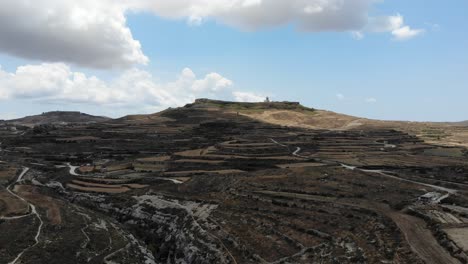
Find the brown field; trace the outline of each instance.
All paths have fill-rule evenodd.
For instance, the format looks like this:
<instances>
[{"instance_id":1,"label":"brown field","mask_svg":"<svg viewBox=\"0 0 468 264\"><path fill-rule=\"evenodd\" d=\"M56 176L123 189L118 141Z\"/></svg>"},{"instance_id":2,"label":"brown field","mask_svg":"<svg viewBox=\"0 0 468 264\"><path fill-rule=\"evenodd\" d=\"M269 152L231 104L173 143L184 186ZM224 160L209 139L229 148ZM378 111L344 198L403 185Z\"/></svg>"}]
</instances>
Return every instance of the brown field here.
<instances>
[{"instance_id":1,"label":"brown field","mask_svg":"<svg viewBox=\"0 0 468 264\"><path fill-rule=\"evenodd\" d=\"M173 162L178 163L197 163L214 164L220 164L225 162L226 161L218 160L208 160L190 159L179 159L181 160L176 160Z\"/></svg>"},{"instance_id":2,"label":"brown field","mask_svg":"<svg viewBox=\"0 0 468 264\"><path fill-rule=\"evenodd\" d=\"M25 198L26 200L35 205L41 209L46 210L46 215L48 219L52 225L59 225L62 221L60 208L61 206L60 202L48 196L43 195L38 192L36 186L26 185L19 185L15 186L15 191L17 191L20 196Z\"/></svg>"},{"instance_id":3,"label":"brown field","mask_svg":"<svg viewBox=\"0 0 468 264\"><path fill-rule=\"evenodd\" d=\"M307 111L285 110L264 110L252 112L246 111L240 113L240 114L260 121L283 126L298 127L312 129L343 130L370 128L384 128L395 129L423 138L427 143L448 146L457 146L468 147L468 127L459 125L455 123L418 122L398 121L385 121L362 118L351 116L323 110L317 110L313 112Z\"/></svg>"},{"instance_id":4,"label":"brown field","mask_svg":"<svg viewBox=\"0 0 468 264\"><path fill-rule=\"evenodd\" d=\"M0 190L0 216L4 217L7 216L13 216L22 215L28 213L29 210L28 205L19 199L13 196L8 192L4 189Z\"/></svg>"},{"instance_id":5,"label":"brown field","mask_svg":"<svg viewBox=\"0 0 468 264\"><path fill-rule=\"evenodd\" d=\"M181 152L175 153L175 155L185 157L189 159L195 159L195 160L200 157L204 157L212 159L223 159L221 160L230 159L245 159L268 160L302 160L304 159L298 157L292 156L277 156L255 157L249 157L241 155L234 155L214 154L210 154L208 153L213 152L216 150L213 146L210 151L206 151L205 149L201 149L185 151Z\"/></svg>"},{"instance_id":6,"label":"brown field","mask_svg":"<svg viewBox=\"0 0 468 264\"><path fill-rule=\"evenodd\" d=\"M85 187L69 183L68 185L67 183L67 187L75 190L87 192L104 193L115 194L122 193L130 191L130 188L126 187L113 188L109 188L89 187Z\"/></svg>"},{"instance_id":7,"label":"brown field","mask_svg":"<svg viewBox=\"0 0 468 264\"><path fill-rule=\"evenodd\" d=\"M170 156L157 156L155 157L150 157L137 159L137 161L142 162L159 162L166 161L170 160Z\"/></svg>"},{"instance_id":8,"label":"brown field","mask_svg":"<svg viewBox=\"0 0 468 264\"><path fill-rule=\"evenodd\" d=\"M195 149L193 150L189 150L175 153L175 155L189 157L193 157L202 156L205 149Z\"/></svg>"},{"instance_id":9,"label":"brown field","mask_svg":"<svg viewBox=\"0 0 468 264\"><path fill-rule=\"evenodd\" d=\"M87 187L109 188L118 188L129 187L133 189L139 189L143 188L148 187L148 185L138 184L131 184L133 183L125 184L103 184L88 182L77 180L76 180L71 181L75 184L80 185Z\"/></svg>"},{"instance_id":10,"label":"brown field","mask_svg":"<svg viewBox=\"0 0 468 264\"><path fill-rule=\"evenodd\" d=\"M82 166L78 168L78 169L81 175L82 174L91 173L95 171L95 167L93 166Z\"/></svg>"},{"instance_id":11,"label":"brown field","mask_svg":"<svg viewBox=\"0 0 468 264\"><path fill-rule=\"evenodd\" d=\"M135 184L123 184L123 186L129 187L133 189L140 189L148 187L148 185L141 184L137 184L133 183Z\"/></svg>"},{"instance_id":12,"label":"brown field","mask_svg":"<svg viewBox=\"0 0 468 264\"><path fill-rule=\"evenodd\" d=\"M87 181L94 182L103 183L120 184L126 183L132 180L130 179L110 179L106 178L84 177L80 177L83 181Z\"/></svg>"},{"instance_id":13,"label":"brown field","mask_svg":"<svg viewBox=\"0 0 468 264\"><path fill-rule=\"evenodd\" d=\"M211 171L203 170L193 170L191 171L180 171L170 172L166 172L163 174L169 176L186 175L195 174L206 173L225 174L242 173L246 171L238 170L215 170Z\"/></svg>"},{"instance_id":14,"label":"brown field","mask_svg":"<svg viewBox=\"0 0 468 264\"><path fill-rule=\"evenodd\" d=\"M311 167L318 167L326 165L322 163L311 162L307 162L309 163L296 163L284 164L280 164L276 165L277 167L282 168L294 168Z\"/></svg>"},{"instance_id":15,"label":"brown field","mask_svg":"<svg viewBox=\"0 0 468 264\"><path fill-rule=\"evenodd\" d=\"M17 168L8 166L2 167L4 166L0 166L0 184L3 184L15 178L17 170Z\"/></svg>"}]
</instances>

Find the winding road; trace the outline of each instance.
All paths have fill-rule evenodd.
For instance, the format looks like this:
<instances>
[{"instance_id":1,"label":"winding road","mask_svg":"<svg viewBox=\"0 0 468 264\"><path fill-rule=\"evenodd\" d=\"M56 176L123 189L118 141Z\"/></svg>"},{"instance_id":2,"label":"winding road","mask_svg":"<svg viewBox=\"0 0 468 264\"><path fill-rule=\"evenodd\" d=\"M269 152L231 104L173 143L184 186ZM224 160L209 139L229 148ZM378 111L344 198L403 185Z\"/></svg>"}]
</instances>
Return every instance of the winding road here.
<instances>
[{"instance_id":1,"label":"winding road","mask_svg":"<svg viewBox=\"0 0 468 264\"><path fill-rule=\"evenodd\" d=\"M350 203L333 201L336 203L352 206L365 207L371 210L380 212L392 219L399 228L413 252L414 252L423 260L427 263L442 264L460 264L460 261L450 255L447 250L441 246L427 227L425 221L417 217L406 214L399 211L395 211L390 209L384 209L379 205L373 205L371 202L370 205L359 205ZM458 190L438 186L421 182L406 179L391 175L381 170L370 170L360 169L354 166L344 164L340 164L344 169L356 170L368 173L374 173L401 181L408 182L431 188L440 191L447 192L447 195L455 194ZM275 139L269 139L273 142L278 145L289 149L289 147L274 140ZM292 154L293 156L297 156L301 149L302 148L296 147L296 150Z\"/></svg>"},{"instance_id":2,"label":"winding road","mask_svg":"<svg viewBox=\"0 0 468 264\"><path fill-rule=\"evenodd\" d=\"M31 213L25 214L27 215L12 217L4 217L0 219L7 220L13 220L23 218L31 215L35 215L39 221L40 225L39 223L38 229L34 238L36 242L32 245L22 250L16 257L13 261L9 262L9 264L16 264L21 257L26 251L35 246L39 243L39 238L42 230L43 224L43 223L42 219L35 206L27 201L27 200L13 192L12 189L15 185L22 182L23 180L24 175L30 170L26 166L18 177L16 181L9 185L6 189L10 194L24 202L31 208Z\"/></svg>"},{"instance_id":3,"label":"winding road","mask_svg":"<svg viewBox=\"0 0 468 264\"><path fill-rule=\"evenodd\" d=\"M400 181L407 182L423 186L432 188L436 190L446 192L450 194L454 194L458 191L457 190L439 186L421 182L416 181L398 177L393 175L391 175L382 170L374 170L360 169L356 167L344 164L341 164L341 166L347 169L352 170L356 170L368 173L375 173L386 177L395 179Z\"/></svg>"},{"instance_id":4,"label":"winding road","mask_svg":"<svg viewBox=\"0 0 468 264\"><path fill-rule=\"evenodd\" d=\"M67 164L65 165L69 167L69 174L75 176L83 176L77 173L76 174L76 169L80 168L78 167L80 166L74 166L69 163L65 163ZM170 181L175 184L183 184L183 182L179 180L170 178L160 177L154 177L151 179L156 179L161 180ZM64 189L62 185L61 188L63 188Z\"/></svg>"},{"instance_id":5,"label":"winding road","mask_svg":"<svg viewBox=\"0 0 468 264\"><path fill-rule=\"evenodd\" d=\"M69 168L69 173L74 176L80 176L77 172L76 174L76 169L80 168L78 167L80 166L74 166L69 163L66 163L66 164Z\"/></svg>"},{"instance_id":6,"label":"winding road","mask_svg":"<svg viewBox=\"0 0 468 264\"><path fill-rule=\"evenodd\" d=\"M23 168L23 170L21 173L18 177L16 181L7 186L6 190L13 196L17 198L25 203L30 207L31 207L29 203L23 198L18 195L11 190L12 187L18 183L20 183L21 182L23 177L29 170L29 168ZM13 220L22 218L30 216L32 213L33 212L26 214L25 215L9 217L0 217L1 220Z\"/></svg>"}]
</instances>

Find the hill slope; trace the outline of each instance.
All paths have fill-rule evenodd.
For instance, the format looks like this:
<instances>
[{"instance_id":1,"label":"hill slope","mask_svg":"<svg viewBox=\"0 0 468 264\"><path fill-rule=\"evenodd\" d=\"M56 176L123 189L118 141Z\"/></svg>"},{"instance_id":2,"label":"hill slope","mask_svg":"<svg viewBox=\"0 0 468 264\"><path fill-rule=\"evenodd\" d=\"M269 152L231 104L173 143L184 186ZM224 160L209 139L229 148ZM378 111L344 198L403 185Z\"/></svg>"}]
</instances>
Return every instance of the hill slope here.
<instances>
[{"instance_id":1,"label":"hill slope","mask_svg":"<svg viewBox=\"0 0 468 264\"><path fill-rule=\"evenodd\" d=\"M429 143L441 145L454 146L463 146L468 147L468 130L466 126L468 122L450 123L420 122L396 121L389 121L375 120L351 116L334 112L309 108L303 106L298 103L292 102L249 103L226 102L204 99L199 99L193 104L186 106L194 108L204 108L213 110L217 109L227 112L235 112L241 115L249 117L259 121L277 125L313 129L338 130L345 130L375 128L394 129L420 137Z\"/></svg>"},{"instance_id":2,"label":"hill slope","mask_svg":"<svg viewBox=\"0 0 468 264\"><path fill-rule=\"evenodd\" d=\"M468 183L468 154L465 149L436 147L423 142L418 138L393 129L366 128L359 120L351 124L360 130L340 128L355 118L303 107L296 103L281 102L250 104L200 100L193 104L149 115L136 115L104 122L75 125L57 129L0 130L0 221L1 242L0 263L10 263L19 258L22 263L186 263L408 263L461 263L449 254L456 251L458 258L465 258L463 244L467 239ZM280 126L257 121L247 116L279 111L283 113L271 115L272 120L319 127L334 123L340 130L318 130ZM420 216L434 224L428 225Z\"/></svg>"},{"instance_id":3,"label":"hill slope","mask_svg":"<svg viewBox=\"0 0 468 264\"><path fill-rule=\"evenodd\" d=\"M46 124L58 124L81 123L91 123L102 122L107 121L112 119L106 117L96 116L90 115L83 113L71 111L55 111L51 112L47 112L39 115L29 116L17 119L11 120L6 121L6 123L18 125L31 126Z\"/></svg>"}]
</instances>

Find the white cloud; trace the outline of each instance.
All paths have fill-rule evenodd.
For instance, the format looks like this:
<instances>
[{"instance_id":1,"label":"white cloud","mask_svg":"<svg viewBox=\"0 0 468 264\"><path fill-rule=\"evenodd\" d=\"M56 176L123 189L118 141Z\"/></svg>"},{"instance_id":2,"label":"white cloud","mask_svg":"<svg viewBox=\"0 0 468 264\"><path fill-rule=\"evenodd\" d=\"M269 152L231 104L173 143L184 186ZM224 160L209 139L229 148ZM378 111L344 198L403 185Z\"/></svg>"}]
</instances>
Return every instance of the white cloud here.
<instances>
[{"instance_id":1,"label":"white cloud","mask_svg":"<svg viewBox=\"0 0 468 264\"><path fill-rule=\"evenodd\" d=\"M53 102L58 103L73 103L115 107L126 107L134 109L141 109L153 107L159 107L179 106L193 101L195 98L220 92L231 87L234 82L216 73L211 73L200 79L188 68L184 69L175 81L167 83L158 83L151 74L145 71L137 69L129 69L113 80L106 82L94 76L87 76L83 73L72 71L69 66L62 63L49 64L45 64L20 66L13 74L0 69L0 99L24 99L47 103Z\"/></svg>"},{"instance_id":2,"label":"white cloud","mask_svg":"<svg viewBox=\"0 0 468 264\"><path fill-rule=\"evenodd\" d=\"M208 91L212 92L216 92L225 88L233 85L233 82L230 80L225 78L219 74L217 73L211 73L207 75L206 75L204 79L196 80L194 82L192 86L192 90L196 92L204 92Z\"/></svg>"},{"instance_id":3,"label":"white cloud","mask_svg":"<svg viewBox=\"0 0 468 264\"><path fill-rule=\"evenodd\" d=\"M337 99L341 101L345 99L345 96L343 94L339 93L337 94L336 95Z\"/></svg>"},{"instance_id":4,"label":"white cloud","mask_svg":"<svg viewBox=\"0 0 468 264\"><path fill-rule=\"evenodd\" d=\"M266 97L255 93L247 92L234 91L232 94L234 98L235 101L240 102L263 102L266 98Z\"/></svg>"},{"instance_id":5,"label":"white cloud","mask_svg":"<svg viewBox=\"0 0 468 264\"><path fill-rule=\"evenodd\" d=\"M392 31L392 35L393 35L395 40L407 40L415 37L424 33L426 31L422 29L413 29L408 26L405 26L398 29Z\"/></svg>"},{"instance_id":6,"label":"white cloud","mask_svg":"<svg viewBox=\"0 0 468 264\"><path fill-rule=\"evenodd\" d=\"M364 38L364 34L362 32L358 31L352 31L351 34L352 37L357 40L360 40Z\"/></svg>"},{"instance_id":7,"label":"white cloud","mask_svg":"<svg viewBox=\"0 0 468 264\"><path fill-rule=\"evenodd\" d=\"M159 0L138 0L131 2L130 6L135 10L150 10L160 16L175 19L188 19L189 22L196 21L198 23L204 20L213 19L222 23L248 30L253 30L270 27L280 26L289 23L295 23L301 30L308 31L345 31L359 29L366 25L367 21L367 14L371 5L376 0L355 0L351 1L335 0L291 0L287 1L267 0L175 0L168 1Z\"/></svg>"},{"instance_id":8,"label":"white cloud","mask_svg":"<svg viewBox=\"0 0 468 264\"><path fill-rule=\"evenodd\" d=\"M355 0L351 1L337 0L291 0L287 1L267 0L174 0L170 1L154 0L138 0L132 2L132 9L137 10L148 10L159 16L174 19L187 19L190 24L200 24L205 20L214 20L229 25L247 30L255 30L289 24L293 24L301 30L311 32L331 31L340 32L350 31L355 38L359 39L363 38L363 32L384 33L390 32L395 36L400 36L399 31L406 31L403 17L399 14L392 16L369 17L369 12L373 4L380 2L376 0ZM422 31L418 29L409 31L413 33Z\"/></svg>"},{"instance_id":9,"label":"white cloud","mask_svg":"<svg viewBox=\"0 0 468 264\"><path fill-rule=\"evenodd\" d=\"M402 15L371 18L368 14L372 6L378 0L215 0L82 0L78 1L64 0L38 0L32 1L2 0L0 11L0 52L24 58L50 62L66 62L88 67L105 68L130 67L135 64L145 64L149 60L143 53L140 43L134 39L126 21L126 14L134 12L151 12L158 16L173 19L185 19L192 25L199 25L206 20L212 20L235 27L247 30L255 30L292 24L301 30L309 32L331 31L340 32L391 32L396 39L407 39L420 34L423 30L413 29L404 25ZM354 33L355 36L362 37L362 33Z\"/></svg>"},{"instance_id":10,"label":"white cloud","mask_svg":"<svg viewBox=\"0 0 468 264\"><path fill-rule=\"evenodd\" d=\"M365 99L365 100L367 103L371 103L372 104L377 102L377 99L372 97L368 98Z\"/></svg>"},{"instance_id":11,"label":"white cloud","mask_svg":"<svg viewBox=\"0 0 468 264\"><path fill-rule=\"evenodd\" d=\"M87 67L108 68L128 67L134 64L144 64L148 62L148 58L142 52L140 43L133 38L131 31L126 24L125 12L128 8L119 1L103 0L82 0L78 1L56 0L36 0L32 1L2 0L0 11L0 52L7 53L15 56L42 61L59 62L68 62Z\"/></svg>"},{"instance_id":12,"label":"white cloud","mask_svg":"<svg viewBox=\"0 0 468 264\"><path fill-rule=\"evenodd\" d=\"M415 37L425 32L425 29L413 29L409 26L405 25L404 18L402 15L398 14L393 16L387 16L373 17L369 18L369 22L365 28L361 31L359 33L363 34L363 32L384 33L390 32L395 40L407 40ZM364 35L360 35L361 39ZM353 34L356 35L356 33Z\"/></svg>"},{"instance_id":13,"label":"white cloud","mask_svg":"<svg viewBox=\"0 0 468 264\"><path fill-rule=\"evenodd\" d=\"M369 23L366 28L365 30L371 32L379 32L377 33L386 32L391 32L400 28L404 25L404 17L399 14L398 14L394 16L387 16L373 17L369 19Z\"/></svg>"}]
</instances>

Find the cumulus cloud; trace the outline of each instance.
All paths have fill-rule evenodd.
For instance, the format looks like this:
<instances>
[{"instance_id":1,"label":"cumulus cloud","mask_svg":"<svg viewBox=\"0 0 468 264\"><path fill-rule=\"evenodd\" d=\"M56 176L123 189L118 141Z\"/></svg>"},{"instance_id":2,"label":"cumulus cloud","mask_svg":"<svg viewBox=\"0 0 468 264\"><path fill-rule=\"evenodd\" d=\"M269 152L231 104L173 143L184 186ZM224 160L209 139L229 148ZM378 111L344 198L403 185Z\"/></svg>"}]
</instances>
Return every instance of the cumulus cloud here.
<instances>
[{"instance_id":1,"label":"cumulus cloud","mask_svg":"<svg viewBox=\"0 0 468 264\"><path fill-rule=\"evenodd\" d=\"M204 92L208 91L212 92L216 92L221 90L232 85L234 83L230 80L225 78L219 74L217 73L211 73L207 75L206 75L204 79L196 80L193 82L192 89L195 92Z\"/></svg>"},{"instance_id":2,"label":"cumulus cloud","mask_svg":"<svg viewBox=\"0 0 468 264\"><path fill-rule=\"evenodd\" d=\"M135 40L126 22L126 14L133 12L151 12L158 16L171 19L186 19L191 25L199 25L206 20L211 20L245 30L255 30L292 24L301 30L309 32L334 31L338 32L353 31L355 37L362 38L362 32L390 32L398 40L409 39L422 33L422 29L415 29L403 24L403 16L384 16L375 18L369 17L369 10L378 0L354 0L350 1L338 0L206 0L90 0L71 1L67 0L38 0L32 1L2 0L0 11L0 52L25 58L51 62L66 62L88 67L105 68L130 67L135 64L145 64L149 59L144 55L139 41Z\"/></svg>"},{"instance_id":3,"label":"cumulus cloud","mask_svg":"<svg viewBox=\"0 0 468 264\"><path fill-rule=\"evenodd\" d=\"M369 19L369 22L365 29L366 31L375 32L391 32L394 30L401 28L404 24L404 17L399 14L398 14L394 16L387 16L373 17Z\"/></svg>"},{"instance_id":4,"label":"cumulus cloud","mask_svg":"<svg viewBox=\"0 0 468 264\"><path fill-rule=\"evenodd\" d=\"M249 92L234 91L232 94L234 98L235 101L240 102L262 102L264 101L266 97L255 93Z\"/></svg>"},{"instance_id":5,"label":"cumulus cloud","mask_svg":"<svg viewBox=\"0 0 468 264\"><path fill-rule=\"evenodd\" d=\"M160 107L179 106L191 102L198 97L206 95L206 92L220 92L224 89L228 89L234 83L228 79L216 73L211 73L201 78L197 78L193 71L187 68L182 71L175 81L166 83L159 82L148 72L137 69L129 69L113 80L104 81L94 76L88 76L80 72L73 72L67 64L60 63L29 65L18 67L16 72L10 73L0 69L0 99L25 99L48 103L72 103L137 108L142 109L146 107Z\"/></svg>"},{"instance_id":6,"label":"cumulus cloud","mask_svg":"<svg viewBox=\"0 0 468 264\"><path fill-rule=\"evenodd\" d=\"M414 29L409 26L405 25L404 18L402 15L398 14L393 16L387 16L373 17L369 18L369 22L363 30L365 32L381 33L390 32L395 40L407 40L415 37L425 32L425 29ZM357 32L362 35L362 30L361 32Z\"/></svg>"},{"instance_id":7,"label":"cumulus cloud","mask_svg":"<svg viewBox=\"0 0 468 264\"><path fill-rule=\"evenodd\" d=\"M310 31L346 31L355 29L359 29L366 25L368 10L375 0L355 0L351 1L335 0L291 0L287 1L267 0L219 0L215 1L207 0L174 0L168 1L138 0L132 2L132 9L149 10L160 16L177 19L178 18L186 18L191 23L198 24L204 20L213 19L222 23L248 30L255 30L263 28L283 25L289 23L295 23L301 30Z\"/></svg>"},{"instance_id":8,"label":"cumulus cloud","mask_svg":"<svg viewBox=\"0 0 468 264\"><path fill-rule=\"evenodd\" d=\"M393 35L395 40L407 40L415 37L424 33L426 31L422 29L412 29L412 28L408 26L404 26L404 27L399 28L392 31L392 35Z\"/></svg>"},{"instance_id":9,"label":"cumulus cloud","mask_svg":"<svg viewBox=\"0 0 468 264\"><path fill-rule=\"evenodd\" d=\"M335 0L291 0L287 1L267 0L175 0L169 1L147 0L132 1L131 9L150 11L159 16L174 19L187 19L188 23L194 25L199 25L205 20L214 20L224 24L247 30L254 30L279 26L287 24L293 24L302 31L313 32L329 31L342 32L349 31L357 39L363 38L363 32L383 33L387 32L392 33L396 39L408 39L422 33L423 29L412 29L404 24L404 20L402 15L373 17L368 15L372 5L380 1L372 0L355 0L351 1Z\"/></svg>"},{"instance_id":10,"label":"cumulus cloud","mask_svg":"<svg viewBox=\"0 0 468 264\"><path fill-rule=\"evenodd\" d=\"M87 67L106 68L128 67L134 64L146 64L149 60L143 53L139 42L133 38L131 31L126 24L125 12L128 8L119 1L103 0L96 1L92 0L68 1L64 0L36 0L32 1L2 0L0 11L0 52L6 53L23 58L54 62L68 62Z\"/></svg>"}]
</instances>

